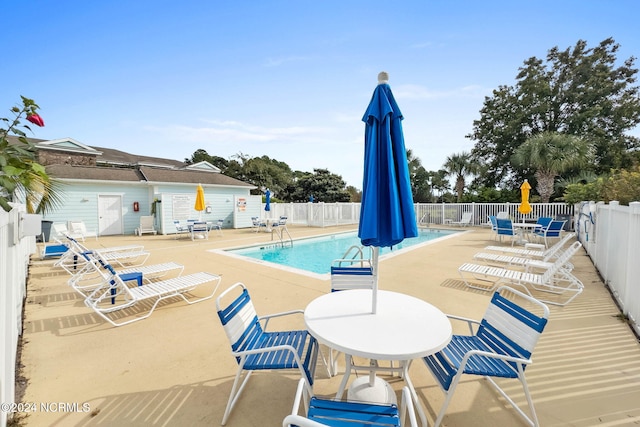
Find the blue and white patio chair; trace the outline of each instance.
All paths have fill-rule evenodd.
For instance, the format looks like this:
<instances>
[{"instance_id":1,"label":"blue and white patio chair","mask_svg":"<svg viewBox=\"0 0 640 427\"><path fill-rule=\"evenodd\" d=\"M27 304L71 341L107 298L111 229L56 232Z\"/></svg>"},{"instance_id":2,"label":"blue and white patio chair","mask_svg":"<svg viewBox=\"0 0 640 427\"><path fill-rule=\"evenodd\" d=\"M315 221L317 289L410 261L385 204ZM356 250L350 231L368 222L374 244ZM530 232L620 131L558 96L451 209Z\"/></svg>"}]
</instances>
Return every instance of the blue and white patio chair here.
<instances>
[{"instance_id":1,"label":"blue and white patio chair","mask_svg":"<svg viewBox=\"0 0 640 427\"><path fill-rule=\"evenodd\" d=\"M262 316L258 317L247 289L243 283L236 283L220 294L216 300L217 312L231 346L232 353L238 364L238 368L221 424L225 425L231 413L250 377L254 371L275 370L298 370L311 386L313 385L319 347L315 338L305 330L275 331L267 331L268 321L273 318L296 314L303 314L303 310L296 310ZM222 303L228 295L238 294L231 302L223 307Z\"/></svg>"},{"instance_id":2,"label":"blue and white patio chair","mask_svg":"<svg viewBox=\"0 0 640 427\"><path fill-rule=\"evenodd\" d=\"M490 225L493 238L496 239L497 237L497 220L496 216L488 216L489 222Z\"/></svg>"},{"instance_id":3,"label":"blue and white patio chair","mask_svg":"<svg viewBox=\"0 0 640 427\"><path fill-rule=\"evenodd\" d=\"M562 233L566 220L562 221L554 220L549 223L548 227L541 230L535 230L534 234L544 242L545 247L549 247L549 239L554 238L560 239L562 237Z\"/></svg>"},{"instance_id":4,"label":"blue and white patio chair","mask_svg":"<svg viewBox=\"0 0 640 427\"><path fill-rule=\"evenodd\" d=\"M447 347L434 355L426 357L423 360L445 393L446 397L433 426L438 427L442 422L448 406L463 375L474 375L484 377L513 407L531 426L539 426L532 399L525 377L525 368L532 363L531 355L548 321L549 311L548 307L534 298L508 287L501 287L494 293L483 319L479 321L448 315L450 319L467 322L471 335L454 335ZM522 385L530 414L526 414L493 378L510 378L519 380ZM527 309L513 302L515 298L526 303Z\"/></svg>"},{"instance_id":5,"label":"blue and white patio chair","mask_svg":"<svg viewBox=\"0 0 640 427\"><path fill-rule=\"evenodd\" d=\"M224 220L220 219L218 220L217 220L215 224L212 224L210 230L215 230L219 236L223 236L222 231L224 223Z\"/></svg>"},{"instance_id":6,"label":"blue and white patio chair","mask_svg":"<svg viewBox=\"0 0 640 427\"><path fill-rule=\"evenodd\" d=\"M173 222L176 230L175 239L177 239L181 234L185 234L189 233L190 235L190 229L188 225L187 224L183 224L180 220L174 220Z\"/></svg>"},{"instance_id":7,"label":"blue and white patio chair","mask_svg":"<svg viewBox=\"0 0 640 427\"><path fill-rule=\"evenodd\" d=\"M267 225L265 221L261 221L259 217L253 217L251 218L252 222L252 227L253 231L258 232L262 229L264 228L265 230L267 229Z\"/></svg>"},{"instance_id":8,"label":"blue and white patio chair","mask_svg":"<svg viewBox=\"0 0 640 427\"><path fill-rule=\"evenodd\" d=\"M303 377L299 382L291 415L286 416L283 422L283 427L318 427L333 426L337 427L378 426L398 427L402 426L417 427L418 425L410 392L406 385L402 390L402 396L400 409L396 404L382 404L362 402L354 402L319 398L314 396L309 385ZM301 407L303 405L305 414L301 415Z\"/></svg>"},{"instance_id":9,"label":"blue and white patio chair","mask_svg":"<svg viewBox=\"0 0 640 427\"><path fill-rule=\"evenodd\" d=\"M496 231L497 235L502 242L502 236L510 236L511 238L512 247L518 235L517 231L514 229L512 221L509 219L496 218Z\"/></svg>"},{"instance_id":10,"label":"blue and white patio chair","mask_svg":"<svg viewBox=\"0 0 640 427\"><path fill-rule=\"evenodd\" d=\"M373 289L375 284L376 279L373 273L373 268L369 259L363 258L344 258L337 259L332 262L330 273L331 283L331 292L358 289ZM338 354L333 349L329 349L329 369L332 376L337 373L337 360Z\"/></svg>"},{"instance_id":11,"label":"blue and white patio chair","mask_svg":"<svg viewBox=\"0 0 640 427\"><path fill-rule=\"evenodd\" d=\"M190 226L191 239L192 241L198 238L203 238L208 240L209 232L209 227L205 221L194 221Z\"/></svg>"}]
</instances>

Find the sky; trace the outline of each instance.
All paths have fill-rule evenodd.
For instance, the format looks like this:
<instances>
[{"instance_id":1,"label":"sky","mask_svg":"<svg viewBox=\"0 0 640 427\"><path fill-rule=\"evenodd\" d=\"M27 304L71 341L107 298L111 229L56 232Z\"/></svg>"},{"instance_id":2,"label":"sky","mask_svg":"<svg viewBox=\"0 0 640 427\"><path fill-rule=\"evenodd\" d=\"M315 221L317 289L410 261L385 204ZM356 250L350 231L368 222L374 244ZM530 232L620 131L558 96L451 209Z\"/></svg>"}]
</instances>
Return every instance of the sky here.
<instances>
[{"instance_id":1,"label":"sky","mask_svg":"<svg viewBox=\"0 0 640 427\"><path fill-rule=\"evenodd\" d=\"M591 48L610 36L619 44L618 61L640 56L640 2L636 0L478 0L335 1L278 0L227 2L212 0L102 0L90 1L6 0L2 2L2 65L0 69L0 117L10 117L10 108L20 103L20 95L36 100L46 127L34 129L31 137L45 139L72 138L86 145L118 149L134 154L184 160L200 149L229 160L239 154L252 157L266 156L288 164L294 170L310 172L320 167L341 176L347 184L362 189L364 126L362 118L382 70L389 73L389 83L402 112L405 144L429 171L441 169L448 156L471 150L474 142L467 138L486 98L501 85L514 85L518 70L529 57L544 59L553 46L564 50L584 39ZM640 137L639 129L629 132Z\"/></svg>"}]
</instances>

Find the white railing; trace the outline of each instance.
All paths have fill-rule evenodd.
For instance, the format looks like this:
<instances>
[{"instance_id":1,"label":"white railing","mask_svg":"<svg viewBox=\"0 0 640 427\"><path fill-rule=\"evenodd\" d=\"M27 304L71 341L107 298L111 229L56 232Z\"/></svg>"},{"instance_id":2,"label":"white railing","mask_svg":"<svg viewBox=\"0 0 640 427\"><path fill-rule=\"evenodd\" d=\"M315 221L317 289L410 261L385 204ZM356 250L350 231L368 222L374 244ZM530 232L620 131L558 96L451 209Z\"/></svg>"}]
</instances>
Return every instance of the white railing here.
<instances>
[{"instance_id":1,"label":"white railing","mask_svg":"<svg viewBox=\"0 0 640 427\"><path fill-rule=\"evenodd\" d=\"M542 216L560 217L568 220L567 230L571 229L571 219L573 215L573 206L562 203L532 203L532 212L524 217L518 212L519 203L419 203L415 205L416 217L419 222L425 224L444 224L461 220L463 212L473 212L472 225L481 225L488 224L488 216L493 215L503 211L508 213L511 218L518 219L536 218ZM319 203L270 203L270 218L278 218L282 216L287 216L290 223L319 227L352 224L358 224L360 213L360 203ZM264 204L261 211L264 212Z\"/></svg>"},{"instance_id":2,"label":"white railing","mask_svg":"<svg viewBox=\"0 0 640 427\"><path fill-rule=\"evenodd\" d=\"M36 250L35 237L17 238L20 207L15 207L8 213L0 208L0 402L4 404L11 404L15 402L15 386L16 358L19 339L22 332L22 311L24 299L26 295L26 282L30 254ZM8 411L0 411L0 427L6 427Z\"/></svg>"},{"instance_id":3,"label":"white railing","mask_svg":"<svg viewBox=\"0 0 640 427\"><path fill-rule=\"evenodd\" d=\"M640 202L633 202L628 206L621 206L618 202L614 201L608 204L588 202L584 202L576 206L574 220L578 237L608 287L637 335L640 335L640 265L638 261L640 252Z\"/></svg>"}]
</instances>

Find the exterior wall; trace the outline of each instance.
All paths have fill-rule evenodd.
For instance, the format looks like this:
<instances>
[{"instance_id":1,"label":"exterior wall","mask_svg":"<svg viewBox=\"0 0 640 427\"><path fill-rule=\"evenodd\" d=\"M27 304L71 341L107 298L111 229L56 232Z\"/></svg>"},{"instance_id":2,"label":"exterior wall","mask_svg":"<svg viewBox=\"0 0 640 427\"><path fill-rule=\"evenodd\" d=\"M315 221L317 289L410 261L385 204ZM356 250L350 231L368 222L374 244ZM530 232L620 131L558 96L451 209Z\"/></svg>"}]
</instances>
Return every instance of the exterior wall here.
<instances>
[{"instance_id":1,"label":"exterior wall","mask_svg":"<svg viewBox=\"0 0 640 427\"><path fill-rule=\"evenodd\" d=\"M83 154L64 151L46 150L42 149L38 151L38 162L43 165L65 164L70 165L96 166L96 156L90 156Z\"/></svg>"},{"instance_id":2,"label":"exterior wall","mask_svg":"<svg viewBox=\"0 0 640 427\"><path fill-rule=\"evenodd\" d=\"M175 220L201 219L205 221L216 221L221 218L224 223L223 228L234 228L234 197L244 197L249 198L249 189L241 187L211 187L203 186L205 194L205 206L211 207L211 212L199 212L194 209L197 185L189 184L187 185L163 185L154 187L155 198L160 200L157 216L160 230L164 234L171 234L176 231L173 222Z\"/></svg>"},{"instance_id":3,"label":"exterior wall","mask_svg":"<svg viewBox=\"0 0 640 427\"><path fill-rule=\"evenodd\" d=\"M43 218L45 220L64 223L74 220L84 221L88 230L98 231L99 227L98 208L98 195L122 195L122 214L124 234L133 234L135 229L139 226L141 216L150 214L152 199L150 195L150 189L148 183L124 183L120 182L106 183L71 182L67 181L64 188L63 203L59 209ZM133 211L133 202L138 202L140 207L138 212Z\"/></svg>"}]
</instances>

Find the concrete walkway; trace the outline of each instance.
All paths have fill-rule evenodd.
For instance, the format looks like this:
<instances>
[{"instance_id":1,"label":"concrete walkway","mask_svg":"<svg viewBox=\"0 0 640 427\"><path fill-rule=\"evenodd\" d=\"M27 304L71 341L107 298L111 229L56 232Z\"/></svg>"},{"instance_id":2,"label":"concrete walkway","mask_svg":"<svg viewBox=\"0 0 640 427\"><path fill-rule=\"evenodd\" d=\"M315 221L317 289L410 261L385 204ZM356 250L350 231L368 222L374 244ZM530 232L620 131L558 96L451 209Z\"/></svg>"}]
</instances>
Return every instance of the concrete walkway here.
<instances>
[{"instance_id":1,"label":"concrete walkway","mask_svg":"<svg viewBox=\"0 0 640 427\"><path fill-rule=\"evenodd\" d=\"M180 300L162 302L150 318L116 329L86 308L81 298L66 283L69 275L51 267L52 261L32 261L24 323L23 374L29 381L22 401L36 404L36 410L25 419L25 426L212 426L220 423L237 366L215 310L215 299L189 306ZM628 326L616 316L619 312L583 249L574 257L575 273L585 285L585 291L566 307L551 306L550 322L534 354L534 363L526 371L541 426L615 426L640 424L640 344ZM327 281L207 251L213 249L268 241L271 235L243 230L225 230L222 237L211 234L208 240L175 239L171 236L116 236L86 242L92 248L142 243L152 254L146 264L174 261L186 265L184 274L206 271L223 275L221 290L240 280L247 285L259 314L302 308L330 288ZM488 293L467 288L459 277L456 268L488 244L495 244L487 229L473 228L462 234L380 261L380 288L407 293L430 302L446 313L481 319L490 298ZM254 374L227 426L279 426L291 409L298 378L297 374ZM483 380L464 377L443 421L445 426L525 425ZM434 420L444 396L423 363L418 361L411 366L411 375L430 422ZM318 366L315 393L332 396L341 378L328 378ZM342 227L321 228L289 227L294 238L343 231ZM518 381L505 386L522 404L525 400ZM404 382L390 378L394 389L400 390ZM279 325L288 328L304 326L300 317L298 324Z\"/></svg>"}]
</instances>

